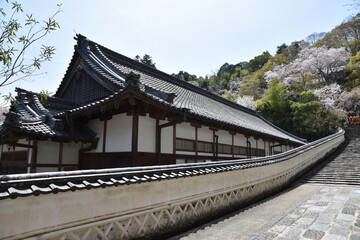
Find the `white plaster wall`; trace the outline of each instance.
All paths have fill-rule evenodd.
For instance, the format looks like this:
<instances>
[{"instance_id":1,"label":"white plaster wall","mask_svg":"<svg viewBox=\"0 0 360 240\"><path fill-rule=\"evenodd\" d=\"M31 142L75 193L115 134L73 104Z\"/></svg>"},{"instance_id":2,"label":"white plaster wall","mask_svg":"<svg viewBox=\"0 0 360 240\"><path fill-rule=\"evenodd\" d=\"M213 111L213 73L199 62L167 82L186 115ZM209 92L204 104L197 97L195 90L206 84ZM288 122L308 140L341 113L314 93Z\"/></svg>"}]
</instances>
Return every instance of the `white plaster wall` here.
<instances>
[{"instance_id":1,"label":"white plaster wall","mask_svg":"<svg viewBox=\"0 0 360 240\"><path fill-rule=\"evenodd\" d=\"M265 144L265 155L268 156L269 154L269 147L267 146L269 146L268 142L263 140Z\"/></svg>"},{"instance_id":2,"label":"white plaster wall","mask_svg":"<svg viewBox=\"0 0 360 240\"><path fill-rule=\"evenodd\" d=\"M227 154L220 154L219 152L218 157L232 157L232 154L231 153Z\"/></svg>"},{"instance_id":3,"label":"white plaster wall","mask_svg":"<svg viewBox=\"0 0 360 240\"><path fill-rule=\"evenodd\" d=\"M25 147L20 147L16 146L15 149L15 151L22 151L30 149ZM29 143L30 142L25 139L20 139L18 142L18 143L23 144L24 144L28 145Z\"/></svg>"},{"instance_id":4,"label":"white plaster wall","mask_svg":"<svg viewBox=\"0 0 360 240\"><path fill-rule=\"evenodd\" d=\"M261 138L259 139L258 140L258 148L260 149L264 149L264 142Z\"/></svg>"},{"instance_id":5,"label":"white plaster wall","mask_svg":"<svg viewBox=\"0 0 360 240\"><path fill-rule=\"evenodd\" d=\"M138 143L138 151L141 152L155 152L156 150L156 120L152 118L151 119L148 115L146 116L139 116L139 122ZM168 127L171 128L173 127Z\"/></svg>"},{"instance_id":6,"label":"white plaster wall","mask_svg":"<svg viewBox=\"0 0 360 240\"><path fill-rule=\"evenodd\" d=\"M98 120L100 119L93 119L95 120L90 120L87 126L88 127L94 132L97 133L97 136L95 137L99 138L97 148L90 151L88 152L102 152L103 135L104 123L105 122Z\"/></svg>"},{"instance_id":7,"label":"white plaster wall","mask_svg":"<svg viewBox=\"0 0 360 240\"><path fill-rule=\"evenodd\" d=\"M162 128L161 133L161 153L173 153L173 126L170 127ZM168 121L160 121L159 123L160 125L166 123L168 123ZM178 126L177 124L176 127Z\"/></svg>"},{"instance_id":8,"label":"white plaster wall","mask_svg":"<svg viewBox=\"0 0 360 240\"><path fill-rule=\"evenodd\" d=\"M105 152L127 152L131 151L132 133L132 122L133 118L132 116L128 116L124 113L125 114L121 114L115 115L109 120L107 122L106 143ZM98 144L102 146L102 141Z\"/></svg>"},{"instance_id":9,"label":"white plaster wall","mask_svg":"<svg viewBox=\"0 0 360 240\"><path fill-rule=\"evenodd\" d=\"M185 163L185 159L176 159L176 164L184 164Z\"/></svg>"},{"instance_id":10,"label":"white plaster wall","mask_svg":"<svg viewBox=\"0 0 360 240\"><path fill-rule=\"evenodd\" d=\"M191 155L195 155L195 152L187 151L176 151L176 154Z\"/></svg>"},{"instance_id":11,"label":"white plaster wall","mask_svg":"<svg viewBox=\"0 0 360 240\"><path fill-rule=\"evenodd\" d=\"M221 130L218 131L214 134L219 136L218 141L218 143L226 144L231 145L232 143L232 136L229 132Z\"/></svg>"},{"instance_id":12,"label":"white plaster wall","mask_svg":"<svg viewBox=\"0 0 360 240\"><path fill-rule=\"evenodd\" d=\"M191 123L181 123L176 125L176 137L181 138L183 138L195 140L195 127L193 127L189 124Z\"/></svg>"},{"instance_id":13,"label":"white plaster wall","mask_svg":"<svg viewBox=\"0 0 360 240\"><path fill-rule=\"evenodd\" d=\"M38 141L37 162L39 164L45 164L43 163L50 164L58 164L59 154L59 148L60 144L59 142L45 141ZM57 170L56 168L55 172Z\"/></svg>"},{"instance_id":14,"label":"white plaster wall","mask_svg":"<svg viewBox=\"0 0 360 240\"><path fill-rule=\"evenodd\" d=\"M63 150L62 163L65 164L78 164L78 159L79 151L81 148L82 143L77 143L71 142L73 143L63 143Z\"/></svg>"},{"instance_id":15,"label":"white plaster wall","mask_svg":"<svg viewBox=\"0 0 360 240\"><path fill-rule=\"evenodd\" d=\"M198 140L200 141L213 142L213 131L206 127L201 127L203 128L198 128Z\"/></svg>"},{"instance_id":16,"label":"white plaster wall","mask_svg":"<svg viewBox=\"0 0 360 240\"><path fill-rule=\"evenodd\" d=\"M274 147L274 151L281 151L281 147L279 146L275 147ZM273 145L279 145L280 143L279 142L275 142L275 144Z\"/></svg>"},{"instance_id":17,"label":"white plaster wall","mask_svg":"<svg viewBox=\"0 0 360 240\"><path fill-rule=\"evenodd\" d=\"M47 172L53 172L58 171L58 168L56 167L37 167L36 169L36 173Z\"/></svg>"},{"instance_id":18,"label":"white plaster wall","mask_svg":"<svg viewBox=\"0 0 360 240\"><path fill-rule=\"evenodd\" d=\"M234 137L234 145L237 146L241 146L245 147L247 146L246 143L246 139L244 135L242 134L236 134Z\"/></svg>"},{"instance_id":19,"label":"white plaster wall","mask_svg":"<svg viewBox=\"0 0 360 240\"><path fill-rule=\"evenodd\" d=\"M208 156L212 157L213 155L213 153L210 153L198 152L198 155L201 156Z\"/></svg>"},{"instance_id":20,"label":"white plaster wall","mask_svg":"<svg viewBox=\"0 0 360 240\"><path fill-rule=\"evenodd\" d=\"M251 142L251 147L254 148L256 148L256 141L254 137L250 137L249 140L250 144Z\"/></svg>"}]
</instances>

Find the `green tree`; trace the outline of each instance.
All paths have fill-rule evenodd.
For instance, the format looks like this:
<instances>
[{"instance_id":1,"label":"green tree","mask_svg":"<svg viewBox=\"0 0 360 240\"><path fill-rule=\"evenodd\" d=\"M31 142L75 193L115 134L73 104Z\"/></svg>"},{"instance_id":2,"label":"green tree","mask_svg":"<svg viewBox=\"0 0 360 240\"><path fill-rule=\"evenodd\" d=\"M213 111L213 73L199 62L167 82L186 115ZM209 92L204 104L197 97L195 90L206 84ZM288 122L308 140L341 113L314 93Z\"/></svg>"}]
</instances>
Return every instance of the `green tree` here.
<instances>
[{"instance_id":1,"label":"green tree","mask_svg":"<svg viewBox=\"0 0 360 240\"><path fill-rule=\"evenodd\" d=\"M225 90L222 96L224 98L230 101L235 102L236 102L237 96Z\"/></svg>"},{"instance_id":2,"label":"green tree","mask_svg":"<svg viewBox=\"0 0 360 240\"><path fill-rule=\"evenodd\" d=\"M346 79L346 84L345 82L344 86L347 91L351 91L352 89L357 87L360 86L360 53L359 51L356 55L351 57L349 62L347 66L346 67L346 72L348 75Z\"/></svg>"},{"instance_id":3,"label":"green tree","mask_svg":"<svg viewBox=\"0 0 360 240\"><path fill-rule=\"evenodd\" d=\"M309 91L297 93L288 86L280 83L277 79L270 81L269 87L265 94L264 98L256 101L258 111L260 111L265 118L277 126L295 135L312 141L331 134L336 131L337 126L341 125L342 120L341 116L327 112L321 103L317 99L313 92ZM292 100L288 99L290 95L294 95Z\"/></svg>"},{"instance_id":4,"label":"green tree","mask_svg":"<svg viewBox=\"0 0 360 240\"><path fill-rule=\"evenodd\" d=\"M40 69L42 64L47 61L51 61L53 55L56 49L52 46L42 45L37 56L35 56L29 61L25 56L30 48L31 48L38 42L53 31L59 29L59 24L55 19L56 15L61 11L61 5L58 5L58 9L48 20L41 23L32 16L34 15L25 13L20 3L6 1L6 3L11 5L11 13L8 15L3 8L0 9L0 13L3 18L0 22L0 27L1 31L0 38L0 60L3 64L0 71L1 80L0 83L0 87L5 86L34 75L36 71ZM25 22L19 21L23 17L25 18Z\"/></svg>"},{"instance_id":5,"label":"green tree","mask_svg":"<svg viewBox=\"0 0 360 240\"><path fill-rule=\"evenodd\" d=\"M358 14L353 17L339 25L335 27L332 31L328 33L320 40L314 43L314 47L322 46L326 46L329 48L333 48L346 47L353 56L357 54L360 50L360 14Z\"/></svg>"},{"instance_id":6,"label":"green tree","mask_svg":"<svg viewBox=\"0 0 360 240\"><path fill-rule=\"evenodd\" d=\"M262 68L269 60L271 56L271 54L267 51L266 51L262 54L257 56L250 60L248 64L246 65L246 69L250 70L248 71L250 72L254 72Z\"/></svg>"},{"instance_id":7,"label":"green tree","mask_svg":"<svg viewBox=\"0 0 360 240\"><path fill-rule=\"evenodd\" d=\"M156 68L155 64L156 65L153 61L152 57L150 55L146 54L144 54L144 56L142 58L138 55L136 55L134 59L137 61L142 63L155 69L156 69Z\"/></svg>"},{"instance_id":8,"label":"green tree","mask_svg":"<svg viewBox=\"0 0 360 240\"><path fill-rule=\"evenodd\" d=\"M273 68L275 64L279 65L290 62L284 54L277 54L276 56L272 57L265 63L261 69L249 74L249 72L244 72L248 70L243 70L241 71L245 74L241 76L245 76L241 83L239 91L239 95L242 96L253 96L255 100L262 98L265 91L267 87L267 83L265 79L265 72L270 70L273 69Z\"/></svg>"},{"instance_id":9,"label":"green tree","mask_svg":"<svg viewBox=\"0 0 360 240\"><path fill-rule=\"evenodd\" d=\"M282 84L277 80L270 81L269 87L265 94L264 98L257 101L258 111L260 111L265 118L277 126L287 131L290 131L292 127L292 120L291 115L288 114L291 112L291 102L285 98L287 89L286 85Z\"/></svg>"},{"instance_id":10,"label":"green tree","mask_svg":"<svg viewBox=\"0 0 360 240\"><path fill-rule=\"evenodd\" d=\"M277 50L276 54L280 54L284 53L284 52L288 47L285 43L281 44L283 45L277 46Z\"/></svg>"}]
</instances>

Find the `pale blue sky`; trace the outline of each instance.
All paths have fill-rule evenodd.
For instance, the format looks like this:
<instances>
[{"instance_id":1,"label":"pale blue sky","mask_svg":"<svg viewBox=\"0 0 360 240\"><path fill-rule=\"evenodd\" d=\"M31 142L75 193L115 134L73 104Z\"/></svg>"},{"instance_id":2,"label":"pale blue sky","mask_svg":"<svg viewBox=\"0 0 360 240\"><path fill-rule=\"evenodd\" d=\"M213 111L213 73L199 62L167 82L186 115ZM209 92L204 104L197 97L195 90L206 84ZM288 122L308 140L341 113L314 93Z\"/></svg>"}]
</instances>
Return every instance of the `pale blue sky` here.
<instances>
[{"instance_id":1,"label":"pale blue sky","mask_svg":"<svg viewBox=\"0 0 360 240\"><path fill-rule=\"evenodd\" d=\"M27 81L21 81L0 90L1 94L6 94L17 86L34 91L47 90L54 93L61 81L70 62L74 49L75 39L75 31L84 35L90 39L126 56L133 58L136 54L141 56L146 53L152 56L157 68L169 74L183 70L193 74L200 75L210 74L218 69L224 63L237 63L241 61L247 61L267 50L273 55L276 51L276 47L284 43L289 44L293 41L303 39L314 32L327 32L340 23L348 16L357 12L344 6L352 0L214 0L103 0L71 0L56 1L42 0L26 0L21 2L25 12L32 13L39 19L44 19L57 10L56 3L62 3L62 11L57 18L62 28L48 36L45 40L46 44L56 46L56 55L52 62L45 64L41 70L48 73ZM0 7L4 6L4 0L0 0Z\"/></svg>"}]
</instances>

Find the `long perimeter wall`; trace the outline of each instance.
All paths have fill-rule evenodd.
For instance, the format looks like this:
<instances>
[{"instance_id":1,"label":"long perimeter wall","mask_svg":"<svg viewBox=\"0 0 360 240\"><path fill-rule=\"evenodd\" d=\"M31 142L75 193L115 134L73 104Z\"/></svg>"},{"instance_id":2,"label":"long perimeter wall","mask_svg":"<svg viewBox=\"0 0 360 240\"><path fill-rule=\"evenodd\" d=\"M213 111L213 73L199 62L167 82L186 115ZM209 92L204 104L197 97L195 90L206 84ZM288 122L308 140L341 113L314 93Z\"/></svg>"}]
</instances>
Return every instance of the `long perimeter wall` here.
<instances>
[{"instance_id":1,"label":"long perimeter wall","mask_svg":"<svg viewBox=\"0 0 360 240\"><path fill-rule=\"evenodd\" d=\"M127 239L140 238L146 236L156 236L185 227L194 222L225 210L240 206L283 188L307 169L339 146L344 140L344 131L340 129L338 133L281 154L260 158L204 163L161 166L63 172L10 175L0 175L0 239L43 239L80 240L89 239Z\"/></svg>"}]
</instances>

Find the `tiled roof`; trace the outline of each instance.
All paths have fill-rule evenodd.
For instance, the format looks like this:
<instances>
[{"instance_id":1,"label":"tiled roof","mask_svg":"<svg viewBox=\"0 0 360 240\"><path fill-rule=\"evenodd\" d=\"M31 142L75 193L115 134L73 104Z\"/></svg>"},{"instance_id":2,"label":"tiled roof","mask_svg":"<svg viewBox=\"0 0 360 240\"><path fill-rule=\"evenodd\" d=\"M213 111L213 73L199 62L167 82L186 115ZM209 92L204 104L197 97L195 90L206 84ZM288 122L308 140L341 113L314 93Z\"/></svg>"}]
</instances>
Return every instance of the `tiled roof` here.
<instances>
[{"instance_id":1,"label":"tiled roof","mask_svg":"<svg viewBox=\"0 0 360 240\"><path fill-rule=\"evenodd\" d=\"M2 131L9 126L30 134L38 134L51 137L70 137L70 130L62 127L67 113L73 115L110 102L125 95L130 88L126 87L126 75L131 73L139 75L142 87L138 89L138 93L151 100L177 111L182 111L186 110L188 115L206 121L210 121L236 129L242 130L293 142L303 144L306 140L294 136L273 125L261 117L257 112L232 102L186 82L173 77L115 52L87 39L83 36L77 34L77 44L68 70L54 97L50 97L45 101L41 102L36 94L22 89L17 89L19 105L13 105L12 120L17 119L18 124L10 123L11 117L7 117ZM93 99L89 101L75 104L61 97L66 91L66 87L70 84L72 71L79 57L83 60L79 62L79 67L84 71L109 94L99 99ZM90 139L92 134L87 134L80 125L75 132L75 139Z\"/></svg>"},{"instance_id":2,"label":"tiled roof","mask_svg":"<svg viewBox=\"0 0 360 240\"><path fill-rule=\"evenodd\" d=\"M49 97L45 100L41 101L36 93L25 90L24 89L16 88L17 94L16 99L17 103L13 103L2 126L1 131L3 134L6 130L10 130L22 133L22 134L39 136L44 137L50 137L60 139L69 139L77 141L90 142L94 136L81 126L76 126L73 135L71 132L64 119L56 118L55 115L59 113L76 107L74 104L63 99L58 99L53 97Z\"/></svg>"},{"instance_id":3,"label":"tiled roof","mask_svg":"<svg viewBox=\"0 0 360 240\"><path fill-rule=\"evenodd\" d=\"M113 89L113 94L99 101L96 101L74 109L70 112L80 111L103 102L109 101L116 95L120 94L124 89L125 75L131 73L140 74L140 83L145 86L143 90L144 94L170 106L176 109L188 109L189 114L234 127L244 129L262 134L269 135L286 140L303 144L306 140L292 135L278 128L261 117L257 112L232 102L193 85L175 78L165 73L152 68L126 57L87 39L81 35L77 35L78 44L75 48L77 52L86 62L96 74L101 76L106 85L110 85L117 86L119 90ZM175 94L173 101L165 101L161 95Z\"/></svg>"}]
</instances>

